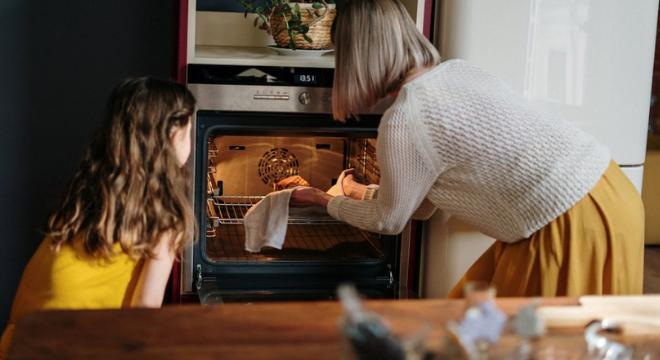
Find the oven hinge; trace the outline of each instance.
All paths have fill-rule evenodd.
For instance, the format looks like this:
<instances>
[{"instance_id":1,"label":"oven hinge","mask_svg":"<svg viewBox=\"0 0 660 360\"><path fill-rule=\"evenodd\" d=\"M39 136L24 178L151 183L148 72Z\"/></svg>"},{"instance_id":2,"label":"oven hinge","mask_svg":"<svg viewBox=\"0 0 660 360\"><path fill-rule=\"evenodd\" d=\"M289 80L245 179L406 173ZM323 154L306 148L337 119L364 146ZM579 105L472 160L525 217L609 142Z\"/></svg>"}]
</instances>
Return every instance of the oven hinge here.
<instances>
[{"instance_id":1,"label":"oven hinge","mask_svg":"<svg viewBox=\"0 0 660 360\"><path fill-rule=\"evenodd\" d=\"M203 280L202 275L202 269L201 264L197 264L196 268L197 272L197 275L196 288L198 291L202 288L202 284Z\"/></svg>"},{"instance_id":2,"label":"oven hinge","mask_svg":"<svg viewBox=\"0 0 660 360\"><path fill-rule=\"evenodd\" d=\"M392 286L394 283L394 278L393 273L391 269L391 265L388 264L387 266L389 270L389 281L388 288Z\"/></svg>"}]
</instances>

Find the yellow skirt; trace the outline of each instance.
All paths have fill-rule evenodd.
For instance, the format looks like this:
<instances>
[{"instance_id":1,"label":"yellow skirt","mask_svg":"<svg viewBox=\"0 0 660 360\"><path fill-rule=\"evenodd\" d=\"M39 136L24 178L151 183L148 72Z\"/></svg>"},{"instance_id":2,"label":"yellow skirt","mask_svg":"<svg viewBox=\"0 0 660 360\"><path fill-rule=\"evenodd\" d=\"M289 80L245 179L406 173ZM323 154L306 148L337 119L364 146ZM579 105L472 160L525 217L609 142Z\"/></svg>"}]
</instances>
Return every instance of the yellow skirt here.
<instances>
[{"instance_id":1,"label":"yellow skirt","mask_svg":"<svg viewBox=\"0 0 660 360\"><path fill-rule=\"evenodd\" d=\"M641 294L643 283L644 236L644 210L640 195L615 162L611 162L607 170L592 191L569 210L536 232L529 238L513 243L497 241L478 259L449 293L450 298L461 297L463 287L467 281L487 281L496 287L498 296L577 296L589 294Z\"/></svg>"}]
</instances>

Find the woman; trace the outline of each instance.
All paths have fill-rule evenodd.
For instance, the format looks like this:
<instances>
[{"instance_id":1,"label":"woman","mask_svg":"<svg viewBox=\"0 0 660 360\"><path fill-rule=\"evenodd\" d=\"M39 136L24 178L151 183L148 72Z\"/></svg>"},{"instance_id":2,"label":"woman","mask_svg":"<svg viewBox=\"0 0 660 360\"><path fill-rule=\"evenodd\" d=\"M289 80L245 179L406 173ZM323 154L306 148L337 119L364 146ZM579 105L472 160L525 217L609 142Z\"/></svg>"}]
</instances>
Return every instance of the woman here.
<instances>
[{"instance_id":1,"label":"woman","mask_svg":"<svg viewBox=\"0 0 660 360\"><path fill-rule=\"evenodd\" d=\"M191 118L195 103L193 96L184 86L169 81L147 78L128 79L118 85L111 94L104 123L89 147L79 169L70 182L61 204L49 219L47 235L24 270L14 301L8 325L0 343L0 359L6 356L15 324L21 317L42 309L84 309L134 307L160 307L174 258L192 237L194 221L187 195L188 173L184 165L191 151Z\"/></svg>"},{"instance_id":2,"label":"woman","mask_svg":"<svg viewBox=\"0 0 660 360\"><path fill-rule=\"evenodd\" d=\"M610 157L608 150L593 138L565 121L548 117L533 110L500 80L461 60L440 62L436 51L417 29L399 0L363 0L348 2L337 20L335 33L336 63L333 94L333 115L341 122L389 95L395 101L383 116L379 127L377 153L381 170L379 190L371 191L347 178L344 184L348 197L332 197L317 189L308 188L294 191L291 202L296 205L321 205L334 217L365 230L388 234L398 234L418 208L428 218L436 207L445 211L498 240L469 270L449 295L460 296L464 281L479 280L491 282L502 296L575 296L585 294L636 294L642 291L643 251L643 207L638 193Z\"/></svg>"}]
</instances>

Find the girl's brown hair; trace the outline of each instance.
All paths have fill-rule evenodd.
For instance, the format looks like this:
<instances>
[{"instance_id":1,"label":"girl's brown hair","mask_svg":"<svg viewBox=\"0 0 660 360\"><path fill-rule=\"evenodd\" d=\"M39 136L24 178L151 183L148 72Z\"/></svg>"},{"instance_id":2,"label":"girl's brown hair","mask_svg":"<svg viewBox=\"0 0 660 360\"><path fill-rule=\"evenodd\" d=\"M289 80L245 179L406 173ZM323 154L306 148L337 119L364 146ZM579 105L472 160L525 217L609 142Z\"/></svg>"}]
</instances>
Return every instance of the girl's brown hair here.
<instances>
[{"instance_id":1,"label":"girl's brown hair","mask_svg":"<svg viewBox=\"0 0 660 360\"><path fill-rule=\"evenodd\" d=\"M194 219L188 197L189 176L187 168L179 165L170 137L173 127L187 127L194 110L195 100L191 93L183 86L173 82L149 78L136 78L126 80L113 89L108 102L106 118L87 150L79 169L69 183L60 207L49 217L47 233L56 249L63 244L71 243L76 236L82 236L82 243L86 253L99 258L109 258L113 253L114 244L119 243L123 251L136 259L153 256L153 250L162 235L172 235L171 250L178 253L187 240L193 239Z\"/></svg>"},{"instance_id":2,"label":"girl's brown hair","mask_svg":"<svg viewBox=\"0 0 660 360\"><path fill-rule=\"evenodd\" d=\"M335 63L334 82L332 94L332 108L334 118L342 121L367 109L379 100L400 87L406 76L412 69L436 65L440 60L437 50L433 46L419 31L403 5L397 0L348 0L344 7L338 11L333 37L335 44Z\"/></svg>"}]
</instances>

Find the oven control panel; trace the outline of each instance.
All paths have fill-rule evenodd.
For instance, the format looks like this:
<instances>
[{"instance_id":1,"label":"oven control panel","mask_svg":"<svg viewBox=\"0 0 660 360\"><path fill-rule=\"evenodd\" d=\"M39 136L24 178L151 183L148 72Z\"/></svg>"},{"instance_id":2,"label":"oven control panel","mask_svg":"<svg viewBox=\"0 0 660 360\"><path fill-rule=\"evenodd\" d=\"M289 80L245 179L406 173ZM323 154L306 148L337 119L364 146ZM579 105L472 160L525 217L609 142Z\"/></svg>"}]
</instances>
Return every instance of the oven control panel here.
<instances>
[{"instance_id":1,"label":"oven control panel","mask_svg":"<svg viewBox=\"0 0 660 360\"><path fill-rule=\"evenodd\" d=\"M288 91L284 90L277 90L265 88L261 90L257 89L255 94L253 97L254 100L275 100L286 101L290 100L290 96Z\"/></svg>"},{"instance_id":2,"label":"oven control panel","mask_svg":"<svg viewBox=\"0 0 660 360\"><path fill-rule=\"evenodd\" d=\"M334 70L325 68L276 67L266 66L206 65L200 64L188 64L188 87L197 99L198 110L289 112L320 113L331 113L331 105L332 85ZM372 109L363 112L367 114L382 114L389 104L380 103Z\"/></svg>"},{"instance_id":3,"label":"oven control panel","mask_svg":"<svg viewBox=\"0 0 660 360\"><path fill-rule=\"evenodd\" d=\"M291 112L322 113L331 113L331 88L281 87L282 86L266 88L257 86L243 85L190 84L189 88L197 100L197 108L201 110L246 111Z\"/></svg>"},{"instance_id":4,"label":"oven control panel","mask_svg":"<svg viewBox=\"0 0 660 360\"><path fill-rule=\"evenodd\" d=\"M266 90L261 93L257 92L253 97L254 100L274 100L287 101L291 98L289 94L290 93L277 91L275 92ZM298 102L302 105L308 105L312 102L312 97L309 91L300 91L297 96Z\"/></svg>"}]
</instances>

